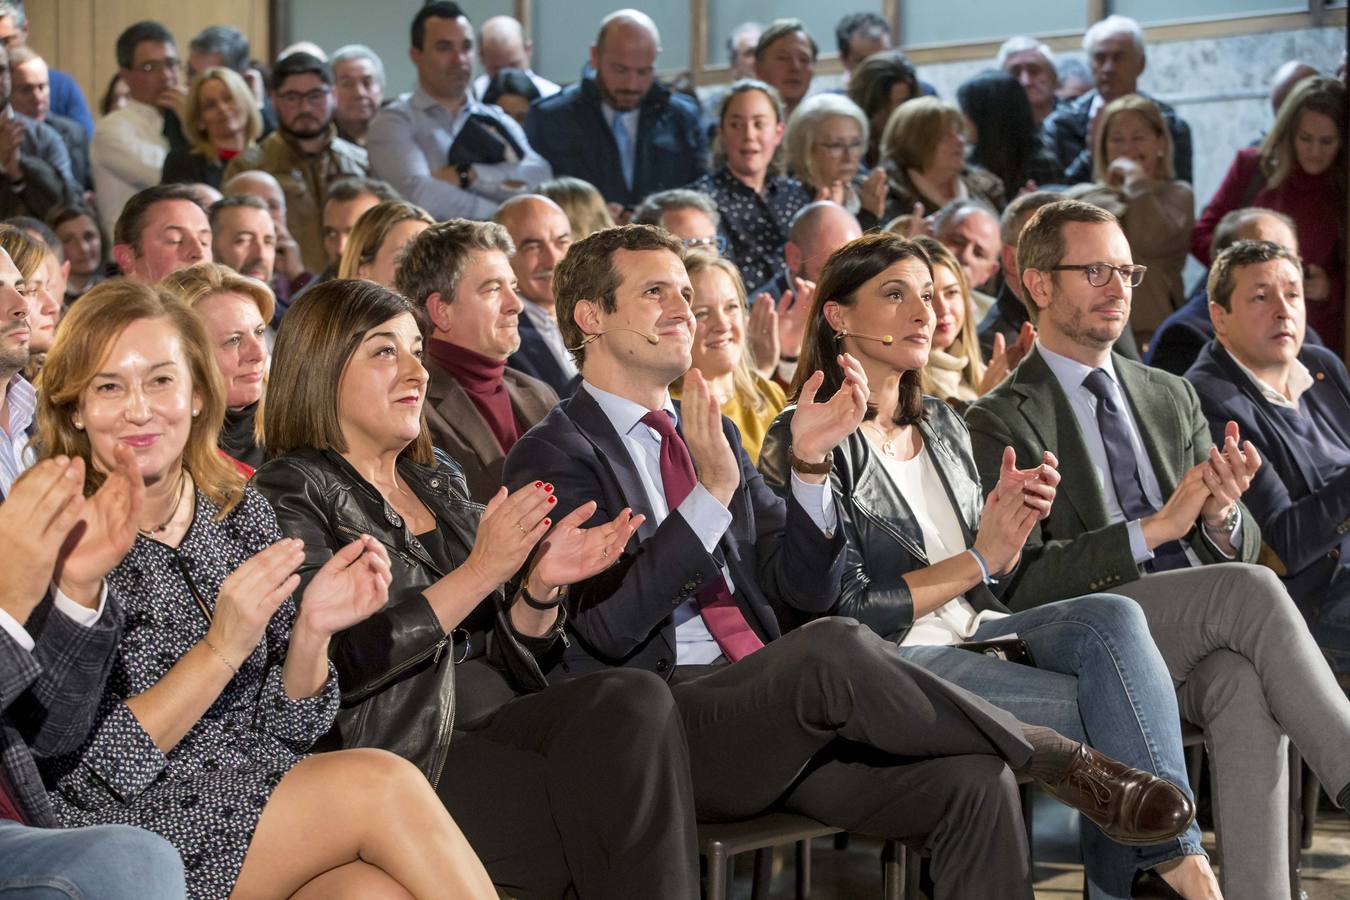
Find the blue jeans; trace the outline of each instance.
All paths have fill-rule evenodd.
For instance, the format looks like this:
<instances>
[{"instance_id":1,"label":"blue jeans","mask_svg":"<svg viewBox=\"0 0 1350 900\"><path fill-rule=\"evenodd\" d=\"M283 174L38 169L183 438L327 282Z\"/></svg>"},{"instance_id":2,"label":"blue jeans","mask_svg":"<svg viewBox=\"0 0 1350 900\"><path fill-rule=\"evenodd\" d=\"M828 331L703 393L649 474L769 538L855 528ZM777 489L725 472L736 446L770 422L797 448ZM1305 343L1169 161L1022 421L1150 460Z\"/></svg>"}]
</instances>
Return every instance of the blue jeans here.
<instances>
[{"instance_id":1,"label":"blue jeans","mask_svg":"<svg viewBox=\"0 0 1350 900\"><path fill-rule=\"evenodd\" d=\"M0 820L0 899L31 900L181 900L186 894L182 863L176 850L159 835L129 826L111 825L64 830L28 827L9 820Z\"/></svg>"},{"instance_id":2,"label":"blue jeans","mask_svg":"<svg viewBox=\"0 0 1350 900\"><path fill-rule=\"evenodd\" d=\"M1149 633L1142 611L1134 601L1116 595L1095 594L1041 606L984 624L970 639L990 640L1015 633L1029 645L1038 667L1033 668L946 646L901 647L900 653L906 658L1010 712L1027 724L1047 726L1125 763L1171 781L1189 793L1183 754L1176 694L1168 670ZM1200 829L1194 824L1178 839L1153 847L1131 848L1114 843L1084 819L1081 840L1090 897L1128 899L1134 872L1183 855L1202 855Z\"/></svg>"}]
</instances>

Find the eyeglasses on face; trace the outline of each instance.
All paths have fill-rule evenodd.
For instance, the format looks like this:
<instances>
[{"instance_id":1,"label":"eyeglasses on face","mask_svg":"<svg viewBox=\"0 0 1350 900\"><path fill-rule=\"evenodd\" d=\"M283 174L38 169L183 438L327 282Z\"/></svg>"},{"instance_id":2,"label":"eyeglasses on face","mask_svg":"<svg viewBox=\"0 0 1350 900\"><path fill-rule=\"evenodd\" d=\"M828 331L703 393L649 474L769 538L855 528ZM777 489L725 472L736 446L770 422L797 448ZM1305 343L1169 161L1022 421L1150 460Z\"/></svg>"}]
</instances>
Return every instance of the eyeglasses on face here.
<instances>
[{"instance_id":1,"label":"eyeglasses on face","mask_svg":"<svg viewBox=\"0 0 1350 900\"><path fill-rule=\"evenodd\" d=\"M278 100L291 105L298 105L302 103L313 106L323 103L330 93L331 88L323 87L304 92L291 91L275 94Z\"/></svg>"},{"instance_id":2,"label":"eyeglasses on face","mask_svg":"<svg viewBox=\"0 0 1350 900\"><path fill-rule=\"evenodd\" d=\"M1058 265L1053 267L1053 271L1082 271L1090 285L1094 287L1105 287L1109 282L1113 273L1118 273L1125 285L1132 288L1140 285L1147 270L1147 266L1139 265L1116 266L1105 262L1088 264Z\"/></svg>"},{"instance_id":3,"label":"eyeglasses on face","mask_svg":"<svg viewBox=\"0 0 1350 900\"><path fill-rule=\"evenodd\" d=\"M725 236L719 234L712 237L698 237L681 240L687 250L705 250L715 248L719 255L724 255L727 248L727 240Z\"/></svg>"},{"instance_id":4,"label":"eyeglasses on face","mask_svg":"<svg viewBox=\"0 0 1350 900\"><path fill-rule=\"evenodd\" d=\"M863 141L859 139L848 141L839 140L824 142L820 142L816 145L823 149L830 155L837 158L847 155L861 155L864 145Z\"/></svg>"},{"instance_id":5,"label":"eyeglasses on face","mask_svg":"<svg viewBox=\"0 0 1350 900\"><path fill-rule=\"evenodd\" d=\"M180 69L181 61L174 57L167 57L163 59L154 59L145 61L134 66L134 70L147 74L158 74L165 71L176 72Z\"/></svg>"}]
</instances>

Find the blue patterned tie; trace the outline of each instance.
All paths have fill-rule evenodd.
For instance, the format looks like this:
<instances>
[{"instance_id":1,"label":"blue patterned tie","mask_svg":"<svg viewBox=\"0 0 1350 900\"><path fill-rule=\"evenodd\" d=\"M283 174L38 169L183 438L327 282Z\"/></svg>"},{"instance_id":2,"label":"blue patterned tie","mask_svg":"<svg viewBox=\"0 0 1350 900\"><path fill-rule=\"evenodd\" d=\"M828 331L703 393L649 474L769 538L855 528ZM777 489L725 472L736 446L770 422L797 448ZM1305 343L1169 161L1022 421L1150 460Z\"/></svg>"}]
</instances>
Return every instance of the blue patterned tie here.
<instances>
[{"instance_id":1,"label":"blue patterned tie","mask_svg":"<svg viewBox=\"0 0 1350 900\"><path fill-rule=\"evenodd\" d=\"M1096 368L1084 379L1083 384L1097 399L1096 415L1118 504L1126 521L1142 519L1158 511L1145 494L1125 412L1118 405L1110 378L1102 368ZM1189 561L1180 542L1171 541L1154 548L1154 559L1144 565L1150 571L1162 571L1189 566Z\"/></svg>"},{"instance_id":2,"label":"blue patterned tie","mask_svg":"<svg viewBox=\"0 0 1350 900\"><path fill-rule=\"evenodd\" d=\"M624 114L616 112L612 121L612 130L620 158L624 179L627 186L631 188L633 184L634 163L633 140L624 121Z\"/></svg>"}]
</instances>

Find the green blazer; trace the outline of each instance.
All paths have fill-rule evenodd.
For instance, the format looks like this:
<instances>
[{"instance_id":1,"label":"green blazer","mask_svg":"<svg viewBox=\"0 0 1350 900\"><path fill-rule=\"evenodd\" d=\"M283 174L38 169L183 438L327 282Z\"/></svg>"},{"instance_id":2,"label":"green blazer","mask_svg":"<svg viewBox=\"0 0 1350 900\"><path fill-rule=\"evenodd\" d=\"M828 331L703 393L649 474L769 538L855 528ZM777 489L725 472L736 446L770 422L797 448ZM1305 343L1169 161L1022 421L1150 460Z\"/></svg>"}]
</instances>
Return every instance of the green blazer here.
<instances>
[{"instance_id":1,"label":"green blazer","mask_svg":"<svg viewBox=\"0 0 1350 900\"><path fill-rule=\"evenodd\" d=\"M996 485L1004 446L1014 446L1020 466L1032 465L1048 450L1056 455L1063 478L1049 517L1033 528L1004 602L1015 610L1100 591L1137 579L1143 572L1134 562L1125 521L1111 524L1080 428L1063 390L1037 349L1033 349L1015 371L995 389L972 404L966 412L974 456L986 494ZM1184 379L1113 354L1112 361L1166 501L1187 470L1206 459L1213 440L1193 387ZM1256 562L1262 542L1255 518L1242 507L1240 562ZM1205 564L1228 561L1200 528L1196 526L1186 538L1200 560Z\"/></svg>"}]
</instances>

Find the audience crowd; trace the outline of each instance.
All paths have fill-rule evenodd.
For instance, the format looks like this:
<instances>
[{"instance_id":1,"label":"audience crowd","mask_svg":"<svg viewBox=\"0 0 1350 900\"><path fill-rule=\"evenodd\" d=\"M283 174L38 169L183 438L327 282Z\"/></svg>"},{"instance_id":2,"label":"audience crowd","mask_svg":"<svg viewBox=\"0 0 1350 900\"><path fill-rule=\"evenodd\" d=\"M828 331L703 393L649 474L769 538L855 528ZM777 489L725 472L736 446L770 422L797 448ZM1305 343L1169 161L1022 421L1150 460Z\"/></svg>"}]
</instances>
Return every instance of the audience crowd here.
<instances>
[{"instance_id":1,"label":"audience crowd","mask_svg":"<svg viewBox=\"0 0 1350 900\"><path fill-rule=\"evenodd\" d=\"M0 893L51 890L82 897L695 898L701 890L697 825L789 812L917 849L937 900L1032 897L1029 839L1016 785L1030 782L1079 812L1087 897L1125 899L1145 880L1188 900L1289 897L1289 746L1342 810L1350 797L1350 376L1345 365L1347 130L1346 76L1288 60L1271 80L1272 129L1236 155L1197 216L1191 128L1176 109L1139 89L1148 51L1139 23L1115 14L1090 25L1079 71L1033 36L1015 36L949 99L921 79L878 14L845 14L835 30L842 88L815 79L822 39L796 19L738 25L725 40L731 81L701 93L657 78L662 36L648 14L623 8L602 19L576 82L560 86L531 70L532 41L508 15L474 24L455 1L429 0L408 26L416 82L401 94L370 47L296 44L261 62L236 28L212 25L183 43L160 22L137 22L115 38L116 72L94 118L76 83L29 48L23 0L0 0L0 686ZM1183 723L1203 731L1220 865L1210 865L1182 750ZM1188 254L1209 270L1188 290Z\"/></svg>"}]
</instances>

